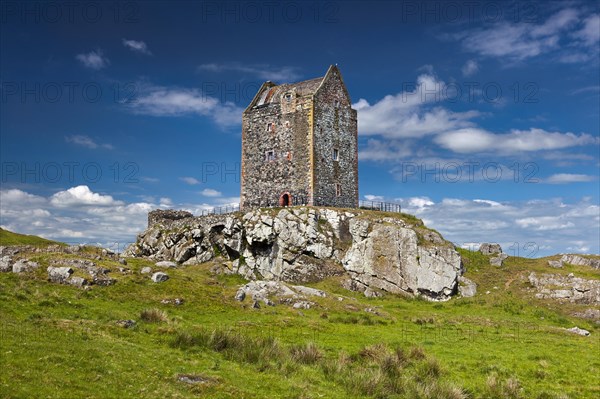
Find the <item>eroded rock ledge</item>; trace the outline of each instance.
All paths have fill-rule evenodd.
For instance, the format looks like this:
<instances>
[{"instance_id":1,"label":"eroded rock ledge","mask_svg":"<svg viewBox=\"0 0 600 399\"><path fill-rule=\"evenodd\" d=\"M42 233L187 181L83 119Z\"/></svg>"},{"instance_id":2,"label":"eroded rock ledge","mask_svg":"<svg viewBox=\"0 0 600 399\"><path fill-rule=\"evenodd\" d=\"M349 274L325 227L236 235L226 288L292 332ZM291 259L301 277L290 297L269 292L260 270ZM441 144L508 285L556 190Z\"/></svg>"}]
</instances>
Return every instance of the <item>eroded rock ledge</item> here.
<instances>
[{"instance_id":1,"label":"eroded rock ledge","mask_svg":"<svg viewBox=\"0 0 600 399\"><path fill-rule=\"evenodd\" d=\"M426 228L420 220L400 214L392 216L371 211L302 207L255 210L244 213L195 217L182 211L154 211L149 214L149 226L126 251L124 255L177 262L185 265L204 263L220 257L224 258L224 272L240 274L251 280L271 280L298 283L315 282L332 275L345 275L349 279L347 286L359 291L371 293L381 291L419 295L435 300L446 300L457 291L457 279L462 273L461 258L452 245L444 240L436 232Z\"/></svg>"}]
</instances>

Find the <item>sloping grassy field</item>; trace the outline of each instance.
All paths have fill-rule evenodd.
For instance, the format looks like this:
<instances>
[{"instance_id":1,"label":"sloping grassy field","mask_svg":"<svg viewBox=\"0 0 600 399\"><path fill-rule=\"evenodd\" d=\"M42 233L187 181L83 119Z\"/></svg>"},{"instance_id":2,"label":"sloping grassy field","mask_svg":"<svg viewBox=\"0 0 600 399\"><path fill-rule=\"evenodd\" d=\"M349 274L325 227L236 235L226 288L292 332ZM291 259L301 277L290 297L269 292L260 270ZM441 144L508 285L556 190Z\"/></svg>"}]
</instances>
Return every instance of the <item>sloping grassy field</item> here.
<instances>
[{"instance_id":1,"label":"sloping grassy field","mask_svg":"<svg viewBox=\"0 0 600 399\"><path fill-rule=\"evenodd\" d=\"M53 244L57 244L64 245L64 244L57 242L45 239L37 236L29 235L25 235L16 233L0 228L0 246L17 245L23 245L44 246Z\"/></svg>"},{"instance_id":2,"label":"sloping grassy field","mask_svg":"<svg viewBox=\"0 0 600 399\"><path fill-rule=\"evenodd\" d=\"M341 288L338 280L331 279L312 286L328 291L329 297L313 299L319 306L301 311L282 305L252 309L248 298L242 303L233 300L237 288L245 281L237 276L212 275L209 264L168 270L171 279L158 285L138 271L153 263L139 259L127 259L131 274L120 274L117 261L95 261L113 270L111 275L119 280L116 285L85 290L46 282L46 268L51 260L74 255L41 253L29 256L43 266L29 274L0 273L0 311L2 318L0 333L0 397L11 398L200 398L541 398L598 398L600 394L600 327L569 315L583 306L535 300L526 278L530 271L570 273L588 278L600 278L597 272L585 268L568 266L563 270L547 269L546 259L509 258L503 268L490 267L487 256L462 250L468 277L479 284L475 298L457 298L443 304L393 296L369 299ZM576 325L592 332L591 337L582 337L563 331ZM115 322L126 319L137 320L134 328L121 328ZM163 299L184 298L183 305L162 304Z\"/></svg>"}]
</instances>

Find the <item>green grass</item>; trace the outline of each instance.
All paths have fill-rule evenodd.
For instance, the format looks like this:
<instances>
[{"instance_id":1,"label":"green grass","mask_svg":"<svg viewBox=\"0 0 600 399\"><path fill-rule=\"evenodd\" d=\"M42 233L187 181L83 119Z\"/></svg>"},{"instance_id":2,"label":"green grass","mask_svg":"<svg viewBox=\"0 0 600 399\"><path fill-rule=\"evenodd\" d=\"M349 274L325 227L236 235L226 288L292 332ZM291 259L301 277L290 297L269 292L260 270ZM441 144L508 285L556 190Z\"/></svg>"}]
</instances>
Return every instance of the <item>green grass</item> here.
<instances>
[{"instance_id":1,"label":"green grass","mask_svg":"<svg viewBox=\"0 0 600 399\"><path fill-rule=\"evenodd\" d=\"M42 246L53 245L51 244L65 245L65 244L58 242L31 235L25 235L16 233L0 228L0 246L17 245L23 245Z\"/></svg>"},{"instance_id":2,"label":"green grass","mask_svg":"<svg viewBox=\"0 0 600 399\"><path fill-rule=\"evenodd\" d=\"M396 398L595 398L599 397L600 351L600 327L570 315L582 306L533 299L526 278L530 271L568 273L600 279L598 273L584 268L550 269L543 259L508 258L505 268L490 267L488 257L462 250L468 277L479 284L475 298L458 298L442 303L392 296L370 299L343 289L336 277L311 285L331 293L327 298L310 298L318 305L302 312L283 305L252 310L250 299L240 303L233 299L238 286L246 281L239 276L211 275L210 264L168 270L171 279L158 285L138 271L153 264L142 259L127 259L133 274L121 275L116 269L121 265L108 260L100 261L119 281L112 287L94 287L88 291L46 282L45 268L53 258L67 255L43 253L36 258L42 267L28 274L0 274L0 312L2 319L0 334L0 398L39 398L87 397L92 398ZM592 332L590 338L569 334L562 329L576 325ZM180 375L196 376L204 382L195 385L178 381ZM136 319L136 325L127 329L116 325L117 320ZM184 305L161 304L162 299L184 298Z\"/></svg>"}]
</instances>

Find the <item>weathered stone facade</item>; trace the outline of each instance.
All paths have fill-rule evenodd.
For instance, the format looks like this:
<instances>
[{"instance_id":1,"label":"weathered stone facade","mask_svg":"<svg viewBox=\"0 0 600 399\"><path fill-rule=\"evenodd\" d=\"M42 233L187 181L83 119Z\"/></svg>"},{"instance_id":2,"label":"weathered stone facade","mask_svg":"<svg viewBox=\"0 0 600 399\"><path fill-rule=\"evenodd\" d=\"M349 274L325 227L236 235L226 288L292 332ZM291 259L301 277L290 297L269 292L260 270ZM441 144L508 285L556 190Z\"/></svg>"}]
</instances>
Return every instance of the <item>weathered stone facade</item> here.
<instances>
[{"instance_id":1,"label":"weathered stone facade","mask_svg":"<svg viewBox=\"0 0 600 399\"><path fill-rule=\"evenodd\" d=\"M244 113L242 120L242 154L241 209L265 206L303 204L319 206L358 207L357 113L351 106L351 101L338 68L332 65L324 77L291 84L277 85L271 82L264 83Z\"/></svg>"}]
</instances>

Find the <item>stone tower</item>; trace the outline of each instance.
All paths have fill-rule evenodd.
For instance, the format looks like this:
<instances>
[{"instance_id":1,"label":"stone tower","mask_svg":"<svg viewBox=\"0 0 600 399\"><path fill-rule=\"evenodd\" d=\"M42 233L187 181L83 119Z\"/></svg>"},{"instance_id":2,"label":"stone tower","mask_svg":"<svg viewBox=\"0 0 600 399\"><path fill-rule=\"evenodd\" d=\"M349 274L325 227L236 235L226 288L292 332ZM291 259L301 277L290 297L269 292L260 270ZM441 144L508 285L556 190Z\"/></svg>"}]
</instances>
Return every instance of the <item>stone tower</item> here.
<instances>
[{"instance_id":1,"label":"stone tower","mask_svg":"<svg viewBox=\"0 0 600 399\"><path fill-rule=\"evenodd\" d=\"M304 204L317 206L358 207L357 111L351 108L351 100L338 68L332 65L323 77L295 83L278 85L269 81L265 82L243 113L242 124L241 205L242 209L267 206Z\"/></svg>"}]
</instances>

